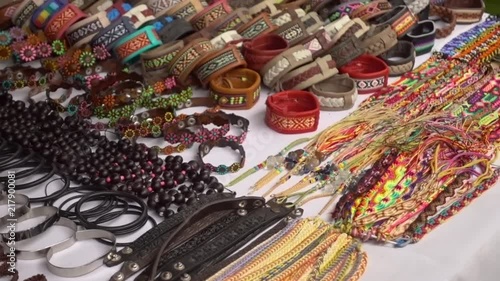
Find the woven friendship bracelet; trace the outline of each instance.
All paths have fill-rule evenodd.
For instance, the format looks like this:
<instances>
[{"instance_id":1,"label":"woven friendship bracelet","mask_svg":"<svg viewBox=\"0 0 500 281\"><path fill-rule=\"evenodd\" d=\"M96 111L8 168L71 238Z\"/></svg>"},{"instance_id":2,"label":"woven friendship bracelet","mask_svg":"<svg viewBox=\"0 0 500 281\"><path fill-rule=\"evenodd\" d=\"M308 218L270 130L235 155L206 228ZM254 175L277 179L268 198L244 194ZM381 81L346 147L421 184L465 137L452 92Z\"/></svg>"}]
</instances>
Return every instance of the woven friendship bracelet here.
<instances>
[{"instance_id":1,"label":"woven friendship bracelet","mask_svg":"<svg viewBox=\"0 0 500 281\"><path fill-rule=\"evenodd\" d=\"M46 37L50 40L62 39L65 33L73 24L86 17L86 16L79 8L72 4L69 4L63 8L48 21L45 29L45 33Z\"/></svg>"},{"instance_id":2,"label":"woven friendship bracelet","mask_svg":"<svg viewBox=\"0 0 500 281\"><path fill-rule=\"evenodd\" d=\"M479 22L481 21L485 10L485 3L481 0L446 0L444 6L450 9L455 14L457 18L456 22L459 24L469 24Z\"/></svg>"},{"instance_id":3,"label":"woven friendship bracelet","mask_svg":"<svg viewBox=\"0 0 500 281\"><path fill-rule=\"evenodd\" d=\"M196 77L201 81L202 86L206 87L210 81L210 80L215 78L232 69L239 67L246 67L246 62L237 47L233 45L228 45L220 50L215 50L211 52L206 54L200 61L196 71Z\"/></svg>"},{"instance_id":4,"label":"woven friendship bracelet","mask_svg":"<svg viewBox=\"0 0 500 281\"><path fill-rule=\"evenodd\" d=\"M39 7L43 5L44 1L42 0L25 0L19 4L16 9L13 15L12 16L12 21L16 26L21 27L23 26L31 20L32 16Z\"/></svg>"},{"instance_id":5,"label":"woven friendship bracelet","mask_svg":"<svg viewBox=\"0 0 500 281\"><path fill-rule=\"evenodd\" d=\"M298 18L302 18L306 15L305 11L302 9L296 9L294 10L288 9L276 14L271 17L272 22L277 26L281 26Z\"/></svg>"},{"instance_id":6,"label":"woven friendship bracelet","mask_svg":"<svg viewBox=\"0 0 500 281\"><path fill-rule=\"evenodd\" d=\"M411 42L403 41L399 41L396 45L387 52L381 55L380 58L386 63L389 68L389 76L393 77L397 77L402 75L412 70L415 64L415 60L416 54L414 46Z\"/></svg>"},{"instance_id":7,"label":"woven friendship bracelet","mask_svg":"<svg viewBox=\"0 0 500 281\"><path fill-rule=\"evenodd\" d=\"M116 53L118 59L122 61L123 64L132 64L136 62L139 58L141 54L162 45L162 43L154 27L152 26L146 26L124 37L118 41L114 49L115 55Z\"/></svg>"},{"instance_id":8,"label":"woven friendship bracelet","mask_svg":"<svg viewBox=\"0 0 500 281\"><path fill-rule=\"evenodd\" d=\"M136 29L133 25L130 18L123 16L118 19L103 29L97 34L94 37L91 43L92 46L104 46L109 52L121 38L136 31Z\"/></svg>"},{"instance_id":9,"label":"woven friendship bracelet","mask_svg":"<svg viewBox=\"0 0 500 281\"><path fill-rule=\"evenodd\" d=\"M418 18L405 6L398 6L391 11L381 16L374 19L370 23L378 25L384 25L389 24L396 33L399 39L402 37L414 28L418 21Z\"/></svg>"},{"instance_id":10,"label":"woven friendship bracelet","mask_svg":"<svg viewBox=\"0 0 500 281\"><path fill-rule=\"evenodd\" d=\"M310 88L311 92L317 96L318 98L321 110L330 111L334 111L347 110L353 107L358 95L355 81L346 74L339 74L341 75L336 75L321 82L315 84Z\"/></svg>"},{"instance_id":11,"label":"woven friendship bracelet","mask_svg":"<svg viewBox=\"0 0 500 281\"><path fill-rule=\"evenodd\" d=\"M384 14L392 10L392 5L386 0L377 0L369 3L365 5L363 5L357 8L350 14L351 18L360 18L363 20L368 21Z\"/></svg>"},{"instance_id":12,"label":"woven friendship bracelet","mask_svg":"<svg viewBox=\"0 0 500 281\"><path fill-rule=\"evenodd\" d=\"M204 8L200 1L198 0L184 0L167 10L166 15L169 15L174 17L177 18L185 19L187 21L191 20L194 16L203 10Z\"/></svg>"},{"instance_id":13,"label":"woven friendship bracelet","mask_svg":"<svg viewBox=\"0 0 500 281\"><path fill-rule=\"evenodd\" d=\"M212 45L213 45L215 50L218 50L224 48L229 42L242 40L240 39L244 38L236 32L238 31L232 30L233 31L228 31L222 34L215 37L211 40ZM242 43L237 45L237 47L239 47L238 45L242 46Z\"/></svg>"},{"instance_id":14,"label":"woven friendship bracelet","mask_svg":"<svg viewBox=\"0 0 500 281\"><path fill-rule=\"evenodd\" d=\"M419 56L431 52L434 46L435 39L436 35L434 21L430 20L426 20L418 23L416 27L403 38L403 40L411 42L414 46L417 56Z\"/></svg>"},{"instance_id":15,"label":"woven friendship bracelet","mask_svg":"<svg viewBox=\"0 0 500 281\"><path fill-rule=\"evenodd\" d=\"M380 90L384 87L387 86L389 73L389 68L382 59L369 55L363 55L340 68L340 72L348 74L351 78L355 80L357 89L359 94L369 94L374 93Z\"/></svg>"},{"instance_id":16,"label":"woven friendship bracelet","mask_svg":"<svg viewBox=\"0 0 500 281\"><path fill-rule=\"evenodd\" d=\"M142 54L141 55L142 68L143 72L141 73L146 73L155 72L167 69L172 60L179 51L184 47L184 43L181 41L174 41L163 45L155 49Z\"/></svg>"},{"instance_id":17,"label":"woven friendship bracelet","mask_svg":"<svg viewBox=\"0 0 500 281\"><path fill-rule=\"evenodd\" d=\"M220 19L213 23L210 27L213 31L214 34L219 35L229 31L234 31L247 23L252 20L251 16L248 9L244 8L238 8L230 13L221 20Z\"/></svg>"},{"instance_id":18,"label":"woven friendship bracelet","mask_svg":"<svg viewBox=\"0 0 500 281\"><path fill-rule=\"evenodd\" d=\"M104 28L108 26L110 22L105 11L99 13L82 20L68 28L66 32L66 38L69 44L76 47L80 47L90 42L94 37L97 34Z\"/></svg>"},{"instance_id":19,"label":"woven friendship bracelet","mask_svg":"<svg viewBox=\"0 0 500 281\"><path fill-rule=\"evenodd\" d=\"M378 26L372 26L368 32L363 36L361 47L364 48L366 53L375 56L377 56L387 51L391 48L397 44L397 35L390 25L382 25Z\"/></svg>"},{"instance_id":20,"label":"woven friendship bracelet","mask_svg":"<svg viewBox=\"0 0 500 281\"><path fill-rule=\"evenodd\" d=\"M67 5L67 0L49 0L44 2L41 6L36 9L32 15L30 27L33 32L39 29L43 30L50 19L66 5Z\"/></svg>"},{"instance_id":21,"label":"woven friendship bracelet","mask_svg":"<svg viewBox=\"0 0 500 281\"><path fill-rule=\"evenodd\" d=\"M201 30L208 26L215 21L221 19L225 17L232 12L232 8L228 4L226 0L216 2L195 15L190 21L194 28L198 30Z\"/></svg>"},{"instance_id":22,"label":"woven friendship bracelet","mask_svg":"<svg viewBox=\"0 0 500 281\"><path fill-rule=\"evenodd\" d=\"M206 53L213 50L213 47L209 40L204 38L194 40L188 44L181 50L177 54L172 60L170 64L168 73L178 78L181 83L187 84L189 76L198 65L203 58Z\"/></svg>"},{"instance_id":23,"label":"woven friendship bracelet","mask_svg":"<svg viewBox=\"0 0 500 281\"><path fill-rule=\"evenodd\" d=\"M338 68L344 65L360 56L365 53L365 49L362 48L362 44L360 40L354 36L346 37L346 39L339 43L334 45L334 47L328 52L331 56L336 62Z\"/></svg>"},{"instance_id":24,"label":"woven friendship bracelet","mask_svg":"<svg viewBox=\"0 0 500 281\"><path fill-rule=\"evenodd\" d=\"M242 26L237 30L239 34L243 37L248 39L252 39L260 35L267 34L273 32L279 27L273 23L268 13L261 13L260 15L256 16L253 20Z\"/></svg>"},{"instance_id":25,"label":"woven friendship bracelet","mask_svg":"<svg viewBox=\"0 0 500 281\"><path fill-rule=\"evenodd\" d=\"M285 51L274 58L265 65L260 71L262 78L264 84L272 89L275 88L277 82L285 75L292 70L300 66L312 61L312 54L310 50L301 45L298 45Z\"/></svg>"},{"instance_id":26,"label":"woven friendship bracelet","mask_svg":"<svg viewBox=\"0 0 500 281\"><path fill-rule=\"evenodd\" d=\"M312 60L322 56L328 52L334 46L334 42L326 30L320 29L314 34L303 40L301 44L312 53Z\"/></svg>"},{"instance_id":27,"label":"woven friendship bracelet","mask_svg":"<svg viewBox=\"0 0 500 281\"><path fill-rule=\"evenodd\" d=\"M293 21L292 21L280 27L275 31L273 33L278 35L280 36L288 42L289 46L293 46L295 45L306 38L310 35L307 31L305 26L301 20L302 19L298 19Z\"/></svg>"},{"instance_id":28,"label":"woven friendship bracelet","mask_svg":"<svg viewBox=\"0 0 500 281\"><path fill-rule=\"evenodd\" d=\"M149 7L144 4L142 4L133 8L122 16L127 17L129 17L135 28L138 29L145 24L151 21L155 20L155 16L153 12Z\"/></svg>"},{"instance_id":29,"label":"woven friendship bracelet","mask_svg":"<svg viewBox=\"0 0 500 281\"><path fill-rule=\"evenodd\" d=\"M317 59L311 63L307 64L292 71L287 74L279 81L277 85L278 89L283 90L301 90L306 89L313 85L331 77L338 73L338 69L336 67L336 63L329 54L328 55Z\"/></svg>"},{"instance_id":30,"label":"woven friendship bracelet","mask_svg":"<svg viewBox=\"0 0 500 281\"><path fill-rule=\"evenodd\" d=\"M156 16L160 15L162 13L172 7L181 2L181 0L148 0L147 5L153 12Z\"/></svg>"},{"instance_id":31,"label":"woven friendship bracelet","mask_svg":"<svg viewBox=\"0 0 500 281\"><path fill-rule=\"evenodd\" d=\"M249 109L253 107L259 99L261 90L261 78L259 74L251 69L243 68L236 69L233 69L210 81L210 97L214 100L215 104L222 108L233 109Z\"/></svg>"},{"instance_id":32,"label":"woven friendship bracelet","mask_svg":"<svg viewBox=\"0 0 500 281\"><path fill-rule=\"evenodd\" d=\"M279 13L279 11L272 0L265 0L250 8L249 9L250 13L252 16L256 16L262 13L266 13L270 15L274 15L278 13Z\"/></svg>"}]
</instances>

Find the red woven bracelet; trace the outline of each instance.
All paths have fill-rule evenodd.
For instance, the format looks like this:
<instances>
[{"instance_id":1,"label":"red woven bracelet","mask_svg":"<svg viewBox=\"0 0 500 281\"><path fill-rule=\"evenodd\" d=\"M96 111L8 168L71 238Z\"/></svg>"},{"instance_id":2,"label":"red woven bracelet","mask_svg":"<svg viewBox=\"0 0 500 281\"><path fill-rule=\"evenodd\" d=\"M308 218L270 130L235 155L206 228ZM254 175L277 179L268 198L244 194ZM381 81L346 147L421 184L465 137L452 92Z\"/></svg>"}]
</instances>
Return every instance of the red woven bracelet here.
<instances>
[{"instance_id":1,"label":"red woven bracelet","mask_svg":"<svg viewBox=\"0 0 500 281\"><path fill-rule=\"evenodd\" d=\"M66 31L70 27L75 23L88 16L76 6L72 4L69 4L63 8L50 19L45 28L45 33L46 37L50 40L62 39Z\"/></svg>"},{"instance_id":2,"label":"red woven bracelet","mask_svg":"<svg viewBox=\"0 0 500 281\"><path fill-rule=\"evenodd\" d=\"M288 49L289 46L287 41L280 36L275 34L266 34L258 37L250 41L244 43L242 49L242 53L244 57L248 64L248 68L249 68L260 73L260 69L267 63L276 56Z\"/></svg>"},{"instance_id":3,"label":"red woven bracelet","mask_svg":"<svg viewBox=\"0 0 500 281\"><path fill-rule=\"evenodd\" d=\"M320 107L317 97L312 93L305 91L296 91L292 90L277 93L268 97L266 101L267 107L265 121L268 126L279 133L288 134L297 134L311 132L315 131L318 128Z\"/></svg>"},{"instance_id":4,"label":"red woven bracelet","mask_svg":"<svg viewBox=\"0 0 500 281\"><path fill-rule=\"evenodd\" d=\"M363 55L345 65L340 68L340 72L349 74L350 77L355 80L359 94L370 94L376 92L388 85L389 69L384 61L374 56L368 55Z\"/></svg>"}]
</instances>

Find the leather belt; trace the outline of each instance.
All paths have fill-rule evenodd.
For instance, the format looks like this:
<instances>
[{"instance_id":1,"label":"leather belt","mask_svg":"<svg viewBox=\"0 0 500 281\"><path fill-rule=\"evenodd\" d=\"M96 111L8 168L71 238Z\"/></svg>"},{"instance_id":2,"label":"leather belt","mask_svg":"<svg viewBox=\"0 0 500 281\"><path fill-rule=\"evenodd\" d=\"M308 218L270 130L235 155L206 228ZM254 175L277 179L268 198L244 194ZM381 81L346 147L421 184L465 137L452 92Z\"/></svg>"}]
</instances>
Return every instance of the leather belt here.
<instances>
[{"instance_id":1,"label":"leather belt","mask_svg":"<svg viewBox=\"0 0 500 281\"><path fill-rule=\"evenodd\" d=\"M129 17L135 28L138 29L147 23L156 19L155 18L153 11L147 7L144 3L133 8L122 16L127 17Z\"/></svg>"},{"instance_id":2,"label":"leather belt","mask_svg":"<svg viewBox=\"0 0 500 281\"><path fill-rule=\"evenodd\" d=\"M182 39L194 33L195 31L190 23L185 20L186 19L176 19L158 31L158 33L162 41L162 42L166 43Z\"/></svg>"},{"instance_id":3,"label":"leather belt","mask_svg":"<svg viewBox=\"0 0 500 281\"><path fill-rule=\"evenodd\" d=\"M300 67L286 74L277 85L279 90L302 90L308 88L314 84L333 76L338 73L337 65L330 55L318 58L314 61L306 65Z\"/></svg>"},{"instance_id":4,"label":"leather belt","mask_svg":"<svg viewBox=\"0 0 500 281\"><path fill-rule=\"evenodd\" d=\"M108 51L112 50L116 43L123 37L135 32L136 30L131 21L128 17L123 16L118 19L103 29L97 34L94 37L91 43L92 46L104 46Z\"/></svg>"},{"instance_id":5,"label":"leather belt","mask_svg":"<svg viewBox=\"0 0 500 281\"><path fill-rule=\"evenodd\" d=\"M317 96L318 98L321 110L330 111L334 111L347 110L353 107L357 97L357 90L355 81L346 74L339 75L336 75L314 85L310 88L311 92Z\"/></svg>"},{"instance_id":6,"label":"leather belt","mask_svg":"<svg viewBox=\"0 0 500 281\"><path fill-rule=\"evenodd\" d=\"M396 33L398 38L402 38L406 34L414 28L418 21L418 18L405 6L397 6L391 11L381 16L376 18L371 21L372 24L380 25L384 25L389 24Z\"/></svg>"},{"instance_id":7,"label":"leather belt","mask_svg":"<svg viewBox=\"0 0 500 281\"><path fill-rule=\"evenodd\" d=\"M278 35L280 36L287 41L289 46L293 46L295 45L309 36L309 34L306 29L305 24L304 26L303 22L299 19L292 21L283 25L280 27L275 31L273 33Z\"/></svg>"},{"instance_id":8,"label":"leather belt","mask_svg":"<svg viewBox=\"0 0 500 281\"><path fill-rule=\"evenodd\" d=\"M302 41L301 43L304 47L310 51L312 55L312 60L322 56L326 54L326 52L332 48L334 44L334 42L328 33L325 29L320 29L315 33Z\"/></svg>"},{"instance_id":9,"label":"leather belt","mask_svg":"<svg viewBox=\"0 0 500 281\"><path fill-rule=\"evenodd\" d=\"M66 5L67 5L67 0L48 0L43 3L40 7L35 10L32 16L31 21L30 27L33 32L39 29L43 30L50 19Z\"/></svg>"},{"instance_id":10,"label":"leather belt","mask_svg":"<svg viewBox=\"0 0 500 281\"><path fill-rule=\"evenodd\" d=\"M228 4L226 0L215 2L215 3L204 9L193 17L190 22L196 30L201 30L208 26L212 23L217 20L225 17L232 12L232 8Z\"/></svg>"},{"instance_id":11,"label":"leather belt","mask_svg":"<svg viewBox=\"0 0 500 281\"><path fill-rule=\"evenodd\" d=\"M430 15L439 17L439 18L449 24L448 25L448 26L436 29L436 38L441 39L439 38L444 38L450 35L454 30L456 26L457 22L457 17L455 13L451 10L445 7L433 5L431 3L430 8Z\"/></svg>"},{"instance_id":12,"label":"leather belt","mask_svg":"<svg viewBox=\"0 0 500 281\"><path fill-rule=\"evenodd\" d=\"M387 52L381 55L380 58L386 63L389 68L389 76L396 77L401 76L406 73L412 71L415 64L415 60L416 54L415 49L412 43L405 41L399 41L397 45L392 48Z\"/></svg>"},{"instance_id":13,"label":"leather belt","mask_svg":"<svg viewBox=\"0 0 500 281\"><path fill-rule=\"evenodd\" d=\"M86 17L86 15L76 6L72 4L68 4L57 13L48 21L46 26L44 30L46 37L50 40L62 39L65 33L73 24Z\"/></svg>"},{"instance_id":14,"label":"leather belt","mask_svg":"<svg viewBox=\"0 0 500 281\"><path fill-rule=\"evenodd\" d=\"M265 34L243 44L242 49L242 53L246 60L248 64L248 68L259 72L265 64L278 55L289 48L288 42L280 36L273 34Z\"/></svg>"},{"instance_id":15,"label":"leather belt","mask_svg":"<svg viewBox=\"0 0 500 281\"><path fill-rule=\"evenodd\" d=\"M169 65L169 69L168 73L178 78L182 84L187 84L189 76L203 58L207 52L213 51L213 47L209 40L204 38L199 38L201 39L196 39L189 43L180 51L177 54L172 60L171 64Z\"/></svg>"},{"instance_id":16,"label":"leather belt","mask_svg":"<svg viewBox=\"0 0 500 281\"><path fill-rule=\"evenodd\" d=\"M101 12L82 20L68 28L66 32L66 38L69 44L78 48L86 44L91 42L95 35L110 24L110 22L107 16L106 12Z\"/></svg>"},{"instance_id":17,"label":"leather belt","mask_svg":"<svg viewBox=\"0 0 500 281\"><path fill-rule=\"evenodd\" d=\"M376 0L364 5L357 8L350 14L351 18L360 18L365 21L369 21L379 16L383 15L391 10L392 10L392 5L386 0Z\"/></svg>"},{"instance_id":18,"label":"leather belt","mask_svg":"<svg viewBox=\"0 0 500 281\"><path fill-rule=\"evenodd\" d=\"M19 27L23 27L26 23L30 21L34 13L39 7L43 5L44 1L42 0L25 0L19 4L16 9L13 15L12 16L12 21L15 25Z\"/></svg>"},{"instance_id":19,"label":"leather belt","mask_svg":"<svg viewBox=\"0 0 500 281\"><path fill-rule=\"evenodd\" d=\"M181 41L174 41L167 44L161 46L148 52L141 54L141 58L142 72L144 74L156 73L159 71L166 72L168 66L177 53L184 47L184 43Z\"/></svg>"},{"instance_id":20,"label":"leather belt","mask_svg":"<svg viewBox=\"0 0 500 281\"><path fill-rule=\"evenodd\" d=\"M275 131L284 134L297 134L311 132L315 131L318 127L320 111L319 108L319 102L316 96L309 92L305 91L284 91L272 95L267 98L266 103L267 107L265 121L268 126Z\"/></svg>"},{"instance_id":21,"label":"leather belt","mask_svg":"<svg viewBox=\"0 0 500 281\"><path fill-rule=\"evenodd\" d=\"M298 45L283 52L275 57L271 60L262 68L260 72L262 77L263 83L270 88L273 89L281 78L289 72L298 67L312 61L312 54L310 50L301 45Z\"/></svg>"},{"instance_id":22,"label":"leather belt","mask_svg":"<svg viewBox=\"0 0 500 281\"><path fill-rule=\"evenodd\" d=\"M344 65L360 56L365 53L366 49L362 48L362 44L358 38L354 36L349 36L351 37L346 37L347 39L340 43L334 45L334 47L328 52L336 62L338 68Z\"/></svg>"},{"instance_id":23,"label":"leather belt","mask_svg":"<svg viewBox=\"0 0 500 281\"><path fill-rule=\"evenodd\" d=\"M218 50L214 50L208 53L202 58L198 64L196 71L196 75L204 88L209 84L210 80L220 76L224 73L232 69L239 67L246 67L246 62L237 47L233 45L228 45L222 49Z\"/></svg>"},{"instance_id":24,"label":"leather belt","mask_svg":"<svg viewBox=\"0 0 500 281\"><path fill-rule=\"evenodd\" d=\"M261 84L261 78L259 74L251 69L240 68L231 70L216 78L210 81L210 97L214 100L215 104L222 108L233 109L249 109L253 107L260 98Z\"/></svg>"},{"instance_id":25,"label":"leather belt","mask_svg":"<svg viewBox=\"0 0 500 281\"><path fill-rule=\"evenodd\" d=\"M153 49L163 44L162 43L154 27L152 26L146 26L138 30L133 33L121 38L116 44L114 48L114 52L119 60L124 64L133 64L139 59L141 54Z\"/></svg>"},{"instance_id":26,"label":"leather belt","mask_svg":"<svg viewBox=\"0 0 500 281\"><path fill-rule=\"evenodd\" d=\"M431 52L434 46L435 38L436 38L435 25L432 20L425 20L418 23L416 27L402 39L413 43L417 56L419 56Z\"/></svg>"},{"instance_id":27,"label":"leather belt","mask_svg":"<svg viewBox=\"0 0 500 281\"><path fill-rule=\"evenodd\" d=\"M363 49L364 48L366 53L375 56L377 56L387 51L391 48L397 44L397 35L390 25L381 25L379 26L372 26L368 32L363 36L361 45Z\"/></svg>"},{"instance_id":28,"label":"leather belt","mask_svg":"<svg viewBox=\"0 0 500 281\"><path fill-rule=\"evenodd\" d=\"M369 94L377 92L388 84L389 68L382 59L369 55L363 55L352 61L340 68L340 72L349 74L350 77L355 80L359 95L360 94Z\"/></svg>"},{"instance_id":29,"label":"leather belt","mask_svg":"<svg viewBox=\"0 0 500 281\"><path fill-rule=\"evenodd\" d=\"M166 14L174 17L175 18L181 18L186 20L187 21L191 20L196 14L202 11L204 7L203 6L199 0L184 0L167 10Z\"/></svg>"},{"instance_id":30,"label":"leather belt","mask_svg":"<svg viewBox=\"0 0 500 281\"><path fill-rule=\"evenodd\" d=\"M31 209L17 219L16 223L20 223L24 221L39 217L46 217L43 221L37 225L28 229L18 231L14 225L14 229L10 228L10 223L8 219L13 218L11 217L7 219L2 219L1 225L6 227L8 231L0 233L3 242L8 243L12 238L12 234L10 231L14 232L14 241L19 241L31 238L36 236L44 232L55 223L59 220L58 209L54 207L48 206L44 206Z\"/></svg>"},{"instance_id":31,"label":"leather belt","mask_svg":"<svg viewBox=\"0 0 500 281\"><path fill-rule=\"evenodd\" d=\"M230 13L226 16L213 23L210 27L213 31L214 34L219 35L229 31L234 31L245 24L249 22L252 18L250 14L248 9L244 8L238 8Z\"/></svg>"},{"instance_id":32,"label":"leather belt","mask_svg":"<svg viewBox=\"0 0 500 281\"><path fill-rule=\"evenodd\" d=\"M229 42L236 41L243 39L241 35L238 34L237 31L233 30L232 31L228 31L213 38L211 41L212 44L216 50L224 48ZM237 47L239 47L238 45L242 45L243 44L238 44Z\"/></svg>"},{"instance_id":33,"label":"leather belt","mask_svg":"<svg viewBox=\"0 0 500 281\"><path fill-rule=\"evenodd\" d=\"M481 0L446 0L444 6L449 9L453 11L457 18L457 24L469 24L479 22L481 21L485 10L485 3Z\"/></svg>"},{"instance_id":34,"label":"leather belt","mask_svg":"<svg viewBox=\"0 0 500 281\"><path fill-rule=\"evenodd\" d=\"M272 32L279 27L273 23L268 13L262 13L257 16L251 21L242 26L237 30L239 34L243 37L248 39L252 39L260 35L267 34Z\"/></svg>"},{"instance_id":35,"label":"leather belt","mask_svg":"<svg viewBox=\"0 0 500 281\"><path fill-rule=\"evenodd\" d=\"M281 26L291 21L302 17L306 15L305 11L302 9L294 9L296 10L290 9L286 9L276 14L271 17L272 22L277 26Z\"/></svg>"}]
</instances>

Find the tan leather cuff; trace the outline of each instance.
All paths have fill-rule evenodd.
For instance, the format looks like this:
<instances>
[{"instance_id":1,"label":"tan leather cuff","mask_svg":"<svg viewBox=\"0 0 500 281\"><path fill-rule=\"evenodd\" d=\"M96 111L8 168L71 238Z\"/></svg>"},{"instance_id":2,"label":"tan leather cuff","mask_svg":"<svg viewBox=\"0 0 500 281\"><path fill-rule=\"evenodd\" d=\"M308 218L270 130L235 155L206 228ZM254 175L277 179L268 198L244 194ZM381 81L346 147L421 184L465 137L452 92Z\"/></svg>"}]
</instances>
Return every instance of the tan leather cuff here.
<instances>
[{"instance_id":1,"label":"tan leather cuff","mask_svg":"<svg viewBox=\"0 0 500 281\"><path fill-rule=\"evenodd\" d=\"M312 54L312 58L315 59L324 55L334 46L334 42L326 30L320 29L314 34L303 40L300 44L304 46L305 48L310 50Z\"/></svg>"},{"instance_id":2,"label":"tan leather cuff","mask_svg":"<svg viewBox=\"0 0 500 281\"><path fill-rule=\"evenodd\" d=\"M213 30L213 34L218 35L222 34L226 32L236 30L247 23L252 20L251 16L248 9L244 8L238 8L227 15L221 18L215 22L211 25L210 24L210 29Z\"/></svg>"},{"instance_id":3,"label":"tan leather cuff","mask_svg":"<svg viewBox=\"0 0 500 281\"><path fill-rule=\"evenodd\" d=\"M339 43L343 42L351 37L361 38L370 28L364 21L358 18L356 18L343 26L335 35L332 39L336 44Z\"/></svg>"},{"instance_id":4,"label":"tan leather cuff","mask_svg":"<svg viewBox=\"0 0 500 281\"><path fill-rule=\"evenodd\" d=\"M336 34L338 32L342 29L343 26L351 21L348 15L346 15L333 22L328 24L323 28L328 32L329 36L333 38Z\"/></svg>"},{"instance_id":5,"label":"tan leather cuff","mask_svg":"<svg viewBox=\"0 0 500 281\"><path fill-rule=\"evenodd\" d=\"M364 48L366 53L375 56L377 56L387 51L393 47L397 44L397 35L390 25L383 25L379 26L372 26L369 31L365 33L364 37L362 39L362 48Z\"/></svg>"},{"instance_id":6,"label":"tan leather cuff","mask_svg":"<svg viewBox=\"0 0 500 281\"><path fill-rule=\"evenodd\" d=\"M324 23L320 18L316 12L310 12L305 16L300 18L300 19L306 28L306 30L309 35L313 34L322 27L324 26Z\"/></svg>"},{"instance_id":7,"label":"tan leather cuff","mask_svg":"<svg viewBox=\"0 0 500 281\"><path fill-rule=\"evenodd\" d=\"M289 72L298 67L312 61L312 55L311 51L307 49L302 45L298 45L285 51L274 58L265 65L260 71L262 78L263 83L270 88L274 88L279 80Z\"/></svg>"},{"instance_id":8,"label":"tan leather cuff","mask_svg":"<svg viewBox=\"0 0 500 281\"><path fill-rule=\"evenodd\" d=\"M320 104L320 109L326 111L336 111L347 110L353 107L358 96L356 84L354 80L350 78L348 74L339 74L315 84L310 89L310 91L317 96Z\"/></svg>"},{"instance_id":9,"label":"tan leather cuff","mask_svg":"<svg viewBox=\"0 0 500 281\"><path fill-rule=\"evenodd\" d=\"M162 72L166 72L166 70L173 59L177 54L184 46L183 41L173 41L148 52L141 54L141 60L142 70L144 74L149 73L153 74L160 71Z\"/></svg>"},{"instance_id":10,"label":"tan leather cuff","mask_svg":"<svg viewBox=\"0 0 500 281\"><path fill-rule=\"evenodd\" d=\"M449 9L453 11L457 18L456 22L459 24L468 24L475 23L481 21L485 10L485 3L481 0L446 0L444 6Z\"/></svg>"},{"instance_id":11,"label":"tan leather cuff","mask_svg":"<svg viewBox=\"0 0 500 281\"><path fill-rule=\"evenodd\" d=\"M260 35L271 33L277 29L277 27L272 21L268 13L261 13L253 19L253 20L242 26L237 30L239 34L243 37L248 39L252 39Z\"/></svg>"},{"instance_id":12,"label":"tan leather cuff","mask_svg":"<svg viewBox=\"0 0 500 281\"><path fill-rule=\"evenodd\" d=\"M200 1L198 0L185 0L170 8L165 14L171 16L185 19L186 21L190 21L193 17L204 9L204 8Z\"/></svg>"},{"instance_id":13,"label":"tan leather cuff","mask_svg":"<svg viewBox=\"0 0 500 281\"><path fill-rule=\"evenodd\" d=\"M317 59L313 62L298 68L290 72L286 75L283 78L277 85L278 90L301 90L306 89L313 85L331 77L338 73L335 62L330 55L328 55Z\"/></svg>"},{"instance_id":14,"label":"tan leather cuff","mask_svg":"<svg viewBox=\"0 0 500 281\"><path fill-rule=\"evenodd\" d=\"M205 38L199 38L201 39L196 39L184 46L177 54L172 60L169 65L169 69L168 73L178 78L182 84L187 84L189 76L198 65L207 52L213 51L213 47L209 40Z\"/></svg>"},{"instance_id":15,"label":"tan leather cuff","mask_svg":"<svg viewBox=\"0 0 500 281\"><path fill-rule=\"evenodd\" d=\"M215 50L208 53L201 59L197 67L196 71L196 75L204 88L209 84L210 80L220 76L226 72L232 69L239 67L246 67L246 62L243 56L236 46L232 45L228 45L220 50Z\"/></svg>"},{"instance_id":16,"label":"tan leather cuff","mask_svg":"<svg viewBox=\"0 0 500 281\"><path fill-rule=\"evenodd\" d=\"M261 87L261 78L259 74L251 69L243 68L237 68L229 71L215 78L210 81L210 96L214 101L214 103L222 108L233 109L249 109L253 107L260 97Z\"/></svg>"},{"instance_id":17,"label":"tan leather cuff","mask_svg":"<svg viewBox=\"0 0 500 281\"><path fill-rule=\"evenodd\" d=\"M190 21L193 27L197 30L201 30L209 26L214 22L222 19L232 12L232 8L228 4L226 0L216 2L195 15Z\"/></svg>"},{"instance_id":18,"label":"tan leather cuff","mask_svg":"<svg viewBox=\"0 0 500 281\"><path fill-rule=\"evenodd\" d=\"M280 27L275 31L273 33L278 35L284 39L288 42L289 46L294 46L305 39L310 35L307 31L307 29L301 19L297 19L295 20L290 22Z\"/></svg>"}]
</instances>

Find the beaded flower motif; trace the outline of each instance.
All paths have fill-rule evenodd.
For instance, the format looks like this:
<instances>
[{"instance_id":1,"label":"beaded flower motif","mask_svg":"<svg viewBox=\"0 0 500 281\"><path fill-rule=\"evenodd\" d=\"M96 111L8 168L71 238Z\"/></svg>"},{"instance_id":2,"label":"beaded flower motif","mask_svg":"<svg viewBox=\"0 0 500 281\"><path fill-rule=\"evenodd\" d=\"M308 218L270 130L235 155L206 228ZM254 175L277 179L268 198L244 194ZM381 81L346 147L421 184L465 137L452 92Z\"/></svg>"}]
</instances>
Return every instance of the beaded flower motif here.
<instances>
[{"instance_id":1,"label":"beaded flower motif","mask_svg":"<svg viewBox=\"0 0 500 281\"><path fill-rule=\"evenodd\" d=\"M0 34L0 46L8 46L12 42L12 38L10 34L9 33L5 31L1 31Z\"/></svg>"},{"instance_id":2,"label":"beaded flower motif","mask_svg":"<svg viewBox=\"0 0 500 281\"><path fill-rule=\"evenodd\" d=\"M34 61L37 57L37 53L36 48L30 45L26 45L20 50L19 55L22 61L29 62Z\"/></svg>"}]
</instances>

